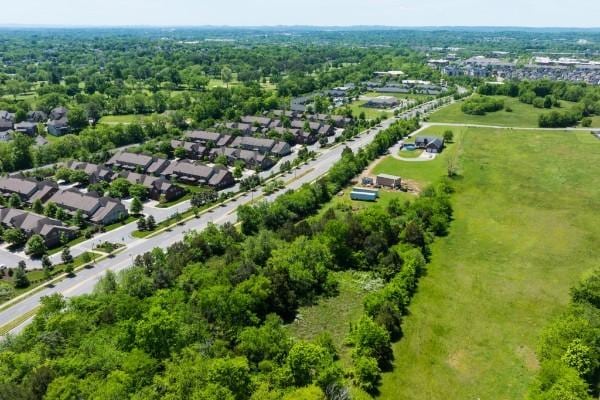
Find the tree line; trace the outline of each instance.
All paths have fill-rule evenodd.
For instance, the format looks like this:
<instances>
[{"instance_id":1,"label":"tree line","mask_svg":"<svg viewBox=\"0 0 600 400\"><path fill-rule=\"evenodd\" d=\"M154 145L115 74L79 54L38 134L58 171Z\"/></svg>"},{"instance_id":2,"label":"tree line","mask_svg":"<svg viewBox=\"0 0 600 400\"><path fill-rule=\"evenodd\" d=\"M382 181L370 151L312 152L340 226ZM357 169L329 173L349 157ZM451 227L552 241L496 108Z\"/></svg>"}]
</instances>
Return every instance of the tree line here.
<instances>
[{"instance_id":1,"label":"tree line","mask_svg":"<svg viewBox=\"0 0 600 400\"><path fill-rule=\"evenodd\" d=\"M529 390L528 400L557 399L590 400L598 397L600 390L600 269L597 269L572 289L570 295L571 302L567 310L544 329L539 339L537 352L541 365Z\"/></svg>"},{"instance_id":2,"label":"tree line","mask_svg":"<svg viewBox=\"0 0 600 400\"><path fill-rule=\"evenodd\" d=\"M583 119L588 120L590 116L600 115L600 91L597 86L559 81L540 80L534 81L508 82L502 85L483 84L477 89L478 93L486 96L499 95L514 97L526 104L530 104L537 108L554 109L550 112L541 114L538 122L540 127L549 128L560 128L573 126ZM567 109L561 110L562 106L561 101L576 103Z\"/></svg>"}]
</instances>

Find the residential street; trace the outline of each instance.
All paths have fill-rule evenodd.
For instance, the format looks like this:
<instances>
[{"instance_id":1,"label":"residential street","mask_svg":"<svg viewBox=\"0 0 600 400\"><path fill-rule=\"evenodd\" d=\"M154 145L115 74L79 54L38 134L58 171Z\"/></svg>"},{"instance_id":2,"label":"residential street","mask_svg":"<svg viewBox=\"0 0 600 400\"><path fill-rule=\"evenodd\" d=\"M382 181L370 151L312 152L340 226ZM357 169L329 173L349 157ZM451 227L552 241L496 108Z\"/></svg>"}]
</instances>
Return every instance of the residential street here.
<instances>
[{"instance_id":1,"label":"residential street","mask_svg":"<svg viewBox=\"0 0 600 400\"><path fill-rule=\"evenodd\" d=\"M229 201L221 206L169 231L164 232L149 239L136 239L131 237L131 233L137 228L135 222L99 236L72 249L72 254L76 255L91 248L96 244L105 241L126 243L126 249L113 257L99 262L93 268L80 270L75 277L62 280L54 286L45 288L7 308L0 312L0 326L4 325L37 307L41 298L56 293L62 293L66 298L91 292L99 278L109 269L116 272L128 267L136 256L147 252L156 247L166 248L180 240L187 231L204 229L209 223L222 224L228 222L234 223L238 220L235 211L239 205L246 204L254 199L262 194L258 191L252 194L248 193L237 199ZM345 146L349 147L354 151L358 150L371 142L377 133L388 128L397 118L391 118L344 145L323 150L321 155L317 159L306 164L288 174L284 179L287 183L286 190L292 190L315 180L326 173L329 169L340 157ZM431 104L426 103L400 116L400 118L410 118L418 113L422 114L427 110L431 109ZM265 201L272 201L286 191L282 190L264 197ZM177 206L178 212L183 212L189 206L189 202L184 202ZM172 214L176 211L172 208L160 215L164 218ZM15 329L12 334L19 331L27 324L23 324Z\"/></svg>"}]
</instances>

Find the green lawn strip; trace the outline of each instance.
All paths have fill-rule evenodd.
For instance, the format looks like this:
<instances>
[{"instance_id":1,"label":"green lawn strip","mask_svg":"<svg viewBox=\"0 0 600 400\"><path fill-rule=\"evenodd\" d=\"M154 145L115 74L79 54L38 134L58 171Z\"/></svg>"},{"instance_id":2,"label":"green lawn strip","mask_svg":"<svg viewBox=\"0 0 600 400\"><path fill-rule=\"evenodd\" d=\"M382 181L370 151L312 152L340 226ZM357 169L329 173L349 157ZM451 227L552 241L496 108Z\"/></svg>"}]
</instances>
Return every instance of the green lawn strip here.
<instances>
[{"instance_id":1,"label":"green lawn strip","mask_svg":"<svg viewBox=\"0 0 600 400\"><path fill-rule=\"evenodd\" d=\"M137 122L142 122L147 119L151 118L153 116L150 114L147 115L143 114L131 114L127 115L111 115L103 116L97 123L104 124L129 124Z\"/></svg>"},{"instance_id":2,"label":"green lawn strip","mask_svg":"<svg viewBox=\"0 0 600 400\"><path fill-rule=\"evenodd\" d=\"M69 247L69 248L81 243L84 242L89 239L82 235L81 235L70 241L64 246L62 246L48 250L47 253L50 256L56 254L60 252L65 248L63 247Z\"/></svg>"},{"instance_id":3,"label":"green lawn strip","mask_svg":"<svg viewBox=\"0 0 600 400\"><path fill-rule=\"evenodd\" d=\"M176 205L191 199L191 198L194 193L198 193L205 192L210 190L210 188L201 186L184 184L178 183L178 185L186 189L188 191L185 195L178 199L168 202L161 203L156 206L158 208L169 208Z\"/></svg>"},{"instance_id":4,"label":"green lawn strip","mask_svg":"<svg viewBox=\"0 0 600 400\"><path fill-rule=\"evenodd\" d=\"M126 247L126 245L122 243L111 243L107 244L106 242L95 247L93 251L104 254L109 254L113 253L113 254L120 249Z\"/></svg>"},{"instance_id":5,"label":"green lawn strip","mask_svg":"<svg viewBox=\"0 0 600 400\"><path fill-rule=\"evenodd\" d=\"M2 301L3 306L0 307L0 311L12 305L4 304L24 294L30 295L42 289L46 285L54 284L67 276L64 272L65 266L64 264L56 264L53 268L50 280L45 279L43 270L39 269L31 270L27 270L27 276L31 284L28 287L24 288L15 289L12 297L6 298ZM92 252L85 252L73 259L73 266L75 271L102 260L109 255L102 255ZM87 263L84 260L86 253L90 255L91 261ZM12 284L12 279L8 279L4 281Z\"/></svg>"},{"instance_id":6,"label":"green lawn strip","mask_svg":"<svg viewBox=\"0 0 600 400\"><path fill-rule=\"evenodd\" d=\"M184 202L191 199L193 193L189 192L183 196L179 199L168 202L160 203L155 207L157 208L169 208Z\"/></svg>"},{"instance_id":7,"label":"green lawn strip","mask_svg":"<svg viewBox=\"0 0 600 400\"><path fill-rule=\"evenodd\" d=\"M420 157L423 152L423 150L418 150L410 151L406 150L402 151L402 149L398 154L398 156L405 158L416 158Z\"/></svg>"},{"instance_id":8,"label":"green lawn strip","mask_svg":"<svg viewBox=\"0 0 600 400\"><path fill-rule=\"evenodd\" d=\"M383 375L380 399L521 399L538 367L535 351L540 331L555 317L563 311L568 301L569 290L585 272L595 267L600 254L597 239L600 235L600 215L596 212L600 199L600 176L593 171L600 161L600 143L586 133L481 129L472 128L462 131L461 178L455 181L456 192L453 196L454 219L448 236L437 240L432 247L432 258L403 324L404 338L394 345L395 362L393 371ZM398 164L397 175L407 175L404 164ZM432 172L416 174L427 179ZM428 163L418 163L427 168Z\"/></svg>"},{"instance_id":9,"label":"green lawn strip","mask_svg":"<svg viewBox=\"0 0 600 400\"><path fill-rule=\"evenodd\" d=\"M412 99L426 101L434 100L436 98L435 96L419 94L407 93L393 93L379 92L374 91L370 92L366 92L363 96L368 97L391 96L395 97L399 99Z\"/></svg>"},{"instance_id":10,"label":"green lawn strip","mask_svg":"<svg viewBox=\"0 0 600 400\"><path fill-rule=\"evenodd\" d=\"M562 108L544 109L535 108L531 105L520 102L518 98L514 98L503 96L493 96L505 100L505 110L488 113L485 115L469 115L462 112L461 107L464 102L458 102L434 112L428 119L430 122L447 123L459 123L472 124L491 125L513 127L538 127L538 120L540 115L551 112L553 110L563 110L571 108L575 103L561 101ZM507 112L506 107L510 107L513 112Z\"/></svg>"},{"instance_id":11,"label":"green lawn strip","mask_svg":"<svg viewBox=\"0 0 600 400\"><path fill-rule=\"evenodd\" d=\"M121 221L108 225L104 227L104 232L109 232L116 229L129 224L137 220L136 216L130 215L127 218Z\"/></svg>"},{"instance_id":12,"label":"green lawn strip","mask_svg":"<svg viewBox=\"0 0 600 400\"><path fill-rule=\"evenodd\" d=\"M27 320L35 315L40 307L39 305L33 309L21 315L17 318L2 326L0 326L0 337L1 337L7 334L11 331L19 326Z\"/></svg>"},{"instance_id":13,"label":"green lawn strip","mask_svg":"<svg viewBox=\"0 0 600 400\"><path fill-rule=\"evenodd\" d=\"M168 229L170 229L191 219L196 217L196 214L200 215L216 207L220 206L224 203L217 203L215 204L208 204L198 208L191 208L185 212L174 215L163 221L157 224L155 229L150 231L149 230L141 231L137 230L132 233L132 236L136 238L147 238L163 232Z\"/></svg>"}]
</instances>

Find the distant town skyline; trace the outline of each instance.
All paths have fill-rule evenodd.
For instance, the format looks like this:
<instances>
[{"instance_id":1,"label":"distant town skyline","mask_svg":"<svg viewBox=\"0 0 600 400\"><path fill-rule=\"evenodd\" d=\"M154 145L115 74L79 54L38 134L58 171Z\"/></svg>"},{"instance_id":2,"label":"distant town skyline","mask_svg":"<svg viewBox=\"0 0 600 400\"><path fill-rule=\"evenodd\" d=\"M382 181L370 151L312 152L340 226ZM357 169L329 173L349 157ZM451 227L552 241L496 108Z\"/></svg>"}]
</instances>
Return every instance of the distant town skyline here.
<instances>
[{"instance_id":1,"label":"distant town skyline","mask_svg":"<svg viewBox=\"0 0 600 400\"><path fill-rule=\"evenodd\" d=\"M307 0L300 2L288 2L280 0L224 0L213 2L199 0L86 0L84 5L78 0L53 0L50 7L47 0L26 0L3 5L3 11L0 15L0 26L14 25L75 26L263 26L290 25L319 26L355 26L359 25L408 27L429 26L499 26L522 27L599 27L600 0L574 0L567 2L552 0L496 0L483 2L474 0L422 0L418 2L403 0Z\"/></svg>"}]
</instances>

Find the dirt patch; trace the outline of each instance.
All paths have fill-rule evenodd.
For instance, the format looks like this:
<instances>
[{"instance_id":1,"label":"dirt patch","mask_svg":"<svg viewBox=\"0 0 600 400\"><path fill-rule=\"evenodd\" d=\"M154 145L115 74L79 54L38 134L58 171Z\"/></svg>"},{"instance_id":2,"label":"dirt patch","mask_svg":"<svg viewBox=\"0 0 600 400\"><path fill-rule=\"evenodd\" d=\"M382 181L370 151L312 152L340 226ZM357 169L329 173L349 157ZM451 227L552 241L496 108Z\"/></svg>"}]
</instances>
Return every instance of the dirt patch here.
<instances>
[{"instance_id":1,"label":"dirt patch","mask_svg":"<svg viewBox=\"0 0 600 400\"><path fill-rule=\"evenodd\" d=\"M516 354L522 359L527 369L531 371L537 371L540 367L539 362L533 350L526 346L519 346L516 350Z\"/></svg>"},{"instance_id":2,"label":"dirt patch","mask_svg":"<svg viewBox=\"0 0 600 400\"><path fill-rule=\"evenodd\" d=\"M450 367L462 373L466 370L466 366L465 365L467 357L466 351L462 350L458 350L449 356L447 361Z\"/></svg>"},{"instance_id":3,"label":"dirt patch","mask_svg":"<svg viewBox=\"0 0 600 400\"><path fill-rule=\"evenodd\" d=\"M408 179L402 179L402 185L406 192L413 194L418 195L421 193L422 189L422 184L414 180Z\"/></svg>"},{"instance_id":4,"label":"dirt patch","mask_svg":"<svg viewBox=\"0 0 600 400\"><path fill-rule=\"evenodd\" d=\"M372 172L376 165L382 160L388 156L384 155L379 157L370 163L366 170L361 173L359 179L359 181L361 181L363 177L370 177L374 174Z\"/></svg>"}]
</instances>

